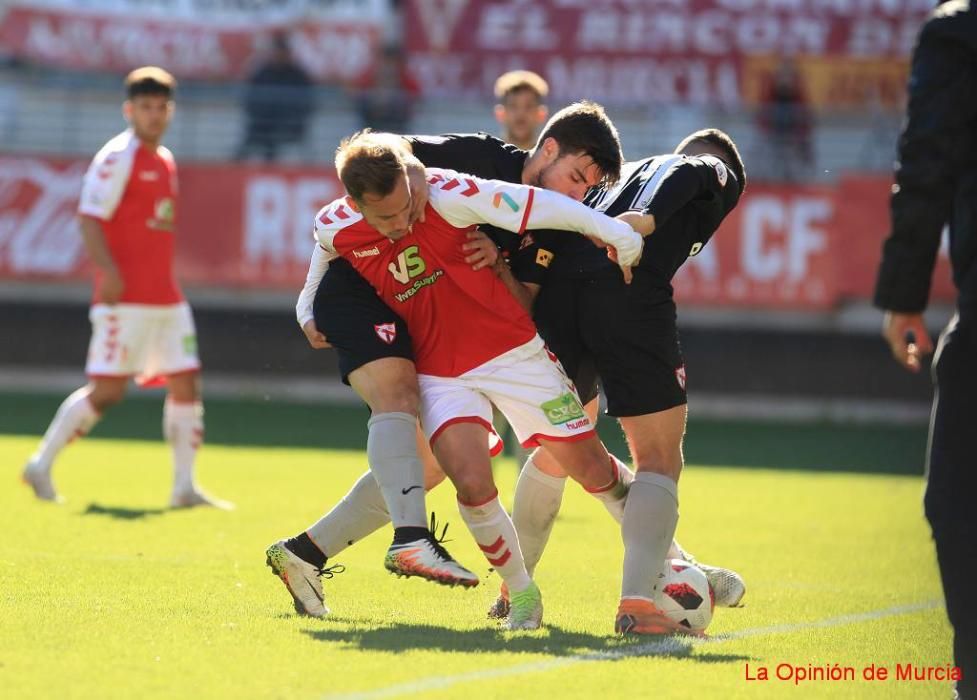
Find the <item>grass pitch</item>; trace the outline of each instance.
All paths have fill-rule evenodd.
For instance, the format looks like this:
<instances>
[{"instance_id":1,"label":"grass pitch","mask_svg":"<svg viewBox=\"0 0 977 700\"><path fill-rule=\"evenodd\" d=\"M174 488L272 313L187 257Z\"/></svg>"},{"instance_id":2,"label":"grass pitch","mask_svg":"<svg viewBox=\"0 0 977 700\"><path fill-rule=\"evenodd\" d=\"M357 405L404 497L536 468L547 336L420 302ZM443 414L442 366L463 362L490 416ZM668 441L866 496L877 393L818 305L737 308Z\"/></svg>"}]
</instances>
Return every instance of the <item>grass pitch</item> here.
<instances>
[{"instance_id":1,"label":"grass pitch","mask_svg":"<svg viewBox=\"0 0 977 700\"><path fill-rule=\"evenodd\" d=\"M459 697L662 698L717 697L949 697L948 683L896 680L896 664L945 667L952 657L934 556L921 511L922 479L912 475L836 473L689 465L681 483L680 542L705 561L730 566L742 572L748 586L745 609L717 609L707 642L624 640L612 636L622 552L619 535L597 502L572 485L537 577L545 599L544 631L504 634L483 616L499 580L489 575L475 591L446 589L418 580L397 580L381 568L390 531L379 532L336 558L348 571L324 584L333 615L323 621L296 617L286 591L264 566L264 546L309 525L342 495L366 466L364 452L302 448L205 446L198 463L201 484L239 506L234 512L164 510L170 480L169 453L163 442L89 438L67 448L56 468L54 478L69 502L60 507L36 502L15 480L37 437L0 435L0 520L0 694L7 698L302 698ZM428 504L450 522L451 552L481 575L488 569L456 513L451 486L441 486ZM853 667L858 680L800 682L776 680L779 664ZM496 472L503 498L509 504L517 469L511 460L498 460ZM863 669L872 663L890 668L887 681L863 681ZM762 666L768 669L770 681L751 680Z\"/></svg>"}]
</instances>

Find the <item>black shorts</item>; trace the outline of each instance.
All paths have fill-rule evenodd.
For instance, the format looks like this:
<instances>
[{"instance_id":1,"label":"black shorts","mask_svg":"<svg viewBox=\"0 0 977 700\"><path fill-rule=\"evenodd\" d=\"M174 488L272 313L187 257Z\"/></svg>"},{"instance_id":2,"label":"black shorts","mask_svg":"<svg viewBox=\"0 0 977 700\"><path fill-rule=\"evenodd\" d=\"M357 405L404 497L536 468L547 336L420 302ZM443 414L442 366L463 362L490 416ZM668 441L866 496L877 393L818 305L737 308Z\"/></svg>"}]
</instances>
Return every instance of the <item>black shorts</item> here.
<instances>
[{"instance_id":1,"label":"black shorts","mask_svg":"<svg viewBox=\"0 0 977 700\"><path fill-rule=\"evenodd\" d=\"M595 281L555 280L544 286L537 301L536 318L542 337L564 365L585 403L595 397L598 377L607 399L607 414L616 417L636 416L659 412L686 403L685 372L673 304L649 303L638 285L624 285L622 281L609 279Z\"/></svg>"},{"instance_id":2,"label":"black shorts","mask_svg":"<svg viewBox=\"0 0 977 700\"><path fill-rule=\"evenodd\" d=\"M405 323L376 293L373 287L344 259L338 258L332 261L318 288L313 307L314 318L318 328L336 349L342 381L348 385L348 375L360 367L375 360L391 357L413 360L412 343Z\"/></svg>"}]
</instances>

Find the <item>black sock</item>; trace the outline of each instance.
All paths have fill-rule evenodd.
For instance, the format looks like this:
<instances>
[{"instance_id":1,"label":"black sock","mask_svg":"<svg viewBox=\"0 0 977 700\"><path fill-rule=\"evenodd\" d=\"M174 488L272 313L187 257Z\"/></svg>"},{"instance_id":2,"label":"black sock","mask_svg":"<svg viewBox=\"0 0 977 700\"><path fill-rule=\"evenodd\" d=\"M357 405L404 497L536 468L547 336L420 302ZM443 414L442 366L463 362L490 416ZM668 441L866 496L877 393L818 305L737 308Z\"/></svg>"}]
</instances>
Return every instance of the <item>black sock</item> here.
<instances>
[{"instance_id":1,"label":"black sock","mask_svg":"<svg viewBox=\"0 0 977 700\"><path fill-rule=\"evenodd\" d=\"M285 541L285 547L301 559L314 566L320 569L324 567L327 560L326 555L316 546L307 533L304 532L299 535Z\"/></svg>"},{"instance_id":2,"label":"black sock","mask_svg":"<svg viewBox=\"0 0 977 700\"><path fill-rule=\"evenodd\" d=\"M425 527L409 526L395 528L393 544L401 544L421 539L430 535L430 531Z\"/></svg>"}]
</instances>

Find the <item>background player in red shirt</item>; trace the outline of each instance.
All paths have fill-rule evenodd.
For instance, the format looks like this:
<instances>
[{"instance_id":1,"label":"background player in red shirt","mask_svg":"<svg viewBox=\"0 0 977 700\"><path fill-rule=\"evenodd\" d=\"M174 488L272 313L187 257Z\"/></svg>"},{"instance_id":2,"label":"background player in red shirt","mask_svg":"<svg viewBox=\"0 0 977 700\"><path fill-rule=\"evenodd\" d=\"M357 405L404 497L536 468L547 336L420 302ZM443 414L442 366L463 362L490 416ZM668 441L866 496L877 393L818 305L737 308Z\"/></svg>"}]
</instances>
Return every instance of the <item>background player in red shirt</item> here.
<instances>
[{"instance_id":1,"label":"background player in red shirt","mask_svg":"<svg viewBox=\"0 0 977 700\"><path fill-rule=\"evenodd\" d=\"M164 436L172 447L174 476L170 507L205 505L231 506L208 496L195 486L193 471L196 452L203 439L203 409L201 403L195 329L191 312L173 275L177 190L176 166L171 152L159 144L173 115L176 80L166 71L157 67L143 67L130 72L124 83L127 95L122 111L131 127L113 138L96 154L85 176L78 213L86 248L95 268L93 301L90 312L92 331L86 370L90 382L64 400L22 476L40 500L59 500L51 479L51 467L60 450L74 438L87 434L107 409L123 400L129 378L135 378L139 385L166 384L168 391L164 407Z\"/></svg>"}]
</instances>

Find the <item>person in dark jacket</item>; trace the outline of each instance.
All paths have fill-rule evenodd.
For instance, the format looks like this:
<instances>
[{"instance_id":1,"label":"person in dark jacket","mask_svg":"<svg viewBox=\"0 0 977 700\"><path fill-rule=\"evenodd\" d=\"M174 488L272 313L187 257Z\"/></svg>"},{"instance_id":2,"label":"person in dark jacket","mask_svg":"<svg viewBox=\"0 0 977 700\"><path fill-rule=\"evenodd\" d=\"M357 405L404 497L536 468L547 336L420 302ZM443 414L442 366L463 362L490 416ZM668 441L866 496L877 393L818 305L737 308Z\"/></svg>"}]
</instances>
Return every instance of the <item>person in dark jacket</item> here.
<instances>
[{"instance_id":1,"label":"person in dark jacket","mask_svg":"<svg viewBox=\"0 0 977 700\"><path fill-rule=\"evenodd\" d=\"M912 59L907 118L899 143L899 156L891 201L892 231L885 243L874 303L886 312L882 331L896 359L909 370L919 372L923 357L933 349L923 319L943 227L949 225L949 252L958 293L957 312L940 337L932 367L936 389L930 435L925 511L933 532L950 622L954 628L954 657L963 677L957 682L958 698L977 699L977 598L971 590L977 565L977 11L970 0L943 2L924 23Z\"/></svg>"},{"instance_id":2,"label":"person in dark jacket","mask_svg":"<svg viewBox=\"0 0 977 700\"><path fill-rule=\"evenodd\" d=\"M287 36L277 34L273 39L270 59L249 76L244 101L246 124L244 137L237 151L235 158L240 161L256 151L268 162L276 160L282 145L300 143L304 140L308 122L314 108L314 85L307 73L293 58Z\"/></svg>"}]
</instances>

